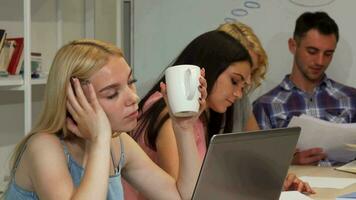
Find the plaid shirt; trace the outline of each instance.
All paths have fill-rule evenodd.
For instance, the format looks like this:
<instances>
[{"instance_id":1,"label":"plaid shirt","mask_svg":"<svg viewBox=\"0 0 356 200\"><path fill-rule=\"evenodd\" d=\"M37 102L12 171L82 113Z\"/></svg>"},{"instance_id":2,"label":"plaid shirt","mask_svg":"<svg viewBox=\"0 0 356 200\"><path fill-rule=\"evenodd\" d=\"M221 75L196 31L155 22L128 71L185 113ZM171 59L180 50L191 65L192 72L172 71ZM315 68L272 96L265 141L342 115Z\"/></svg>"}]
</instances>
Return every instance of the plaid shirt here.
<instances>
[{"instance_id":1,"label":"plaid shirt","mask_svg":"<svg viewBox=\"0 0 356 200\"><path fill-rule=\"evenodd\" d=\"M289 78L288 74L279 85L264 95L258 98L253 104L253 112L261 129L265 129L287 127L292 117L304 114L332 122L339 123L356 123L356 89L341 84L329 79L325 76L319 86L315 88L313 93L309 94L304 92L295 86L293 82Z\"/></svg>"}]
</instances>

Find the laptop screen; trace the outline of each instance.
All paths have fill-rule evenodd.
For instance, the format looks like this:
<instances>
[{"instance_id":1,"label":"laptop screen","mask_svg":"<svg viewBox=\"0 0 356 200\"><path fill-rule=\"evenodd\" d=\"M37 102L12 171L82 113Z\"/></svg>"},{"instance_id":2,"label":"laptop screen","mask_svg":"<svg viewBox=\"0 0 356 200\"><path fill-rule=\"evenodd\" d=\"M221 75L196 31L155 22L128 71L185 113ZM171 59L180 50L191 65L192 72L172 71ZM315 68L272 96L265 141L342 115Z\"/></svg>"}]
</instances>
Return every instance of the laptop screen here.
<instances>
[{"instance_id":1,"label":"laptop screen","mask_svg":"<svg viewBox=\"0 0 356 200\"><path fill-rule=\"evenodd\" d=\"M192 199L235 199L247 199L251 200L258 199L278 199L293 155L300 131L299 127L289 128L265 130L252 132L224 134L216 135L212 138L206 155L200 173Z\"/></svg>"}]
</instances>

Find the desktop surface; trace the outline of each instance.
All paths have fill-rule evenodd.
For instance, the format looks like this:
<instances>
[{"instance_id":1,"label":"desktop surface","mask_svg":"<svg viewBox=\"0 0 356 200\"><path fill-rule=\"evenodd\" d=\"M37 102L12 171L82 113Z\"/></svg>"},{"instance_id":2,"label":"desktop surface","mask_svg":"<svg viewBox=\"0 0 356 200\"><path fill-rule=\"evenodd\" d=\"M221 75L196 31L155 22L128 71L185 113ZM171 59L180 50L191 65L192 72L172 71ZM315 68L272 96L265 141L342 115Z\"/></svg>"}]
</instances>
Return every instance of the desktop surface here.
<instances>
[{"instance_id":1,"label":"desktop surface","mask_svg":"<svg viewBox=\"0 0 356 200\"><path fill-rule=\"evenodd\" d=\"M289 172L296 174L299 177L304 176L325 177L346 178L356 178L356 174L338 171L334 169L336 167L327 167L307 166L303 166L293 165L289 168ZM327 200L334 199L339 196L356 191L356 183L342 189L324 188L313 188L316 193L317 194L310 195L310 198L317 200Z\"/></svg>"}]
</instances>

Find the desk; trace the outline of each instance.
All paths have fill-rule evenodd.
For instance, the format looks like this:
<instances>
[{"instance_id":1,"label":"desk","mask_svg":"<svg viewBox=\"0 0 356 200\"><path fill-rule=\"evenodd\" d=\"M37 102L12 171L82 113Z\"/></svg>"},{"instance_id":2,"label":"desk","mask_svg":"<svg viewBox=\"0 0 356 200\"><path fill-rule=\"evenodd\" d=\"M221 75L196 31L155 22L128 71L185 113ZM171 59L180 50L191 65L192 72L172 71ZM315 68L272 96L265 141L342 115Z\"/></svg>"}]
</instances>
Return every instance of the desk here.
<instances>
[{"instance_id":1,"label":"desk","mask_svg":"<svg viewBox=\"0 0 356 200\"><path fill-rule=\"evenodd\" d=\"M295 174L299 177L304 176L317 176L326 177L347 178L356 178L356 174L349 173L338 171L331 167L327 167L307 166L291 166L288 171ZM310 195L310 197L316 200L329 200L333 199L333 200L338 196L349 193L354 192L356 192L356 183L354 184L349 186L343 189L339 189L317 188L313 188L316 192L316 194L312 195Z\"/></svg>"}]
</instances>

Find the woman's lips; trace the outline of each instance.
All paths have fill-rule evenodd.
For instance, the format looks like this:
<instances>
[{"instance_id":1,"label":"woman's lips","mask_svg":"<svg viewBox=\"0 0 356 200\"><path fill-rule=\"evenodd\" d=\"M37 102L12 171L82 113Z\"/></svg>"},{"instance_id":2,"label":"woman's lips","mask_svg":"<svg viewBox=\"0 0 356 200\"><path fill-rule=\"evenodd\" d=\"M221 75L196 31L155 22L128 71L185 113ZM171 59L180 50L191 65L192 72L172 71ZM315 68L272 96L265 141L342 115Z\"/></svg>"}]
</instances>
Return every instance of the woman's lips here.
<instances>
[{"instance_id":1,"label":"woman's lips","mask_svg":"<svg viewBox=\"0 0 356 200\"><path fill-rule=\"evenodd\" d=\"M230 99L227 99L227 102L229 103L229 107L230 106L235 102L230 100Z\"/></svg>"},{"instance_id":2,"label":"woman's lips","mask_svg":"<svg viewBox=\"0 0 356 200\"><path fill-rule=\"evenodd\" d=\"M138 116L138 111L137 110L133 112L126 116L125 118L137 118Z\"/></svg>"}]
</instances>

